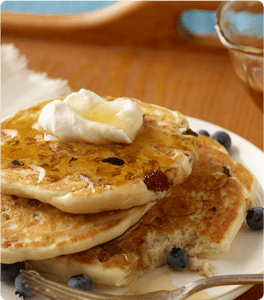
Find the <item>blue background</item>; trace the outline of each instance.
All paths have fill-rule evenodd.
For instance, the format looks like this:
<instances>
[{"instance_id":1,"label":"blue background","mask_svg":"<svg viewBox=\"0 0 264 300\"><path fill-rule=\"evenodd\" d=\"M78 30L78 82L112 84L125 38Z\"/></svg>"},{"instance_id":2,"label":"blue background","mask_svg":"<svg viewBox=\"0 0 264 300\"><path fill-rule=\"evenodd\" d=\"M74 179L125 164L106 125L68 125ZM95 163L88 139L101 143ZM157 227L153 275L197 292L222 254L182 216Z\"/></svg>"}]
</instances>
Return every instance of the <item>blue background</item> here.
<instances>
[{"instance_id":1,"label":"blue background","mask_svg":"<svg viewBox=\"0 0 264 300\"><path fill-rule=\"evenodd\" d=\"M4 1L1 6L1 10L6 11L26 12L45 13L57 14L66 13L78 13L92 11L106 7L116 2L117 1Z\"/></svg>"},{"instance_id":2,"label":"blue background","mask_svg":"<svg viewBox=\"0 0 264 300\"><path fill-rule=\"evenodd\" d=\"M106 7L118 1L4 1L1 6L2 11L28 12L39 13L61 14L79 13L92 11ZM182 15L183 21L185 25L191 32L196 33L204 34L205 33L215 33L214 25L215 21L215 12L193 11L188 11Z\"/></svg>"}]
</instances>

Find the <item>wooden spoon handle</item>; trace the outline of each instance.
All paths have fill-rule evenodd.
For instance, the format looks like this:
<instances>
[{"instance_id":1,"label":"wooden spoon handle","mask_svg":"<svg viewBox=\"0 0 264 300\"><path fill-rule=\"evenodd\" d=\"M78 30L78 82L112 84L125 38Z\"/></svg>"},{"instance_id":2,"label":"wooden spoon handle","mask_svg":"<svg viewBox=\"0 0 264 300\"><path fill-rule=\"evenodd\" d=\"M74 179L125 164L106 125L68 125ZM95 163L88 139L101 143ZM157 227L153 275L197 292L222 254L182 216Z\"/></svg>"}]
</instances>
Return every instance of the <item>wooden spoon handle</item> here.
<instances>
[{"instance_id":1,"label":"wooden spoon handle","mask_svg":"<svg viewBox=\"0 0 264 300\"><path fill-rule=\"evenodd\" d=\"M18 34L24 36L43 38L66 40L71 41L132 46L139 46L172 48L182 39L176 29L176 23L179 16L184 10L194 9L215 10L221 1L122 1L113 4L103 9L92 12L60 15L48 14L18 13L6 12L2 11L1 15L1 27L2 35Z\"/></svg>"}]
</instances>

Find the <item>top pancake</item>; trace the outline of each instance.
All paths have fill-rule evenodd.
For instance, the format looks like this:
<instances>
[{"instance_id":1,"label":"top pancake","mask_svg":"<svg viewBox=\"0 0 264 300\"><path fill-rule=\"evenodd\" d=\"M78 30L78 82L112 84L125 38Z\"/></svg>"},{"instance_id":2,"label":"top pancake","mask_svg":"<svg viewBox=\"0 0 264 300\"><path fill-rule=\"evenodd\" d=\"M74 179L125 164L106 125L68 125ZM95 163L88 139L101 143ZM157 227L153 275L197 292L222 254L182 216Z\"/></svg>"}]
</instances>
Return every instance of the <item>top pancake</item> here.
<instances>
[{"instance_id":1,"label":"top pancake","mask_svg":"<svg viewBox=\"0 0 264 300\"><path fill-rule=\"evenodd\" d=\"M134 99L130 99L138 104L142 111L144 119L144 123L141 131L132 144L120 144L114 143L102 145L98 145L79 142L64 142L59 140L45 141L43 132L38 129L37 124L38 117L44 106L52 100L39 102L26 109L19 111L6 119L1 123L2 141L1 151L2 157L2 172L1 176L3 193L15 195L20 197L33 198L52 205L66 212L79 214L121 209L126 209L151 202L163 197L171 186L182 183L191 174L193 162L196 158L199 145L197 137L187 132L183 134L188 127L188 122L182 114L158 106L145 103ZM113 98L108 97L110 102Z\"/></svg>"},{"instance_id":2,"label":"top pancake","mask_svg":"<svg viewBox=\"0 0 264 300\"><path fill-rule=\"evenodd\" d=\"M40 272L45 272L47 276L53 278L54 274L58 276L56 279L67 281L71 276L82 273L90 277L96 283L121 286L129 284L154 268L166 262L167 255L174 246L186 249L191 257L202 257L206 258L215 257L229 250L232 242L244 221L248 209L253 207L257 190L257 181L253 174L239 163L234 161L228 154L224 147L209 137L199 135L202 145L199 151L199 159L194 164L192 173L182 185L172 188L171 194L160 200L143 216L140 221L121 236L111 241L83 252L61 256L41 261L30 261L31 266Z\"/></svg>"}]
</instances>

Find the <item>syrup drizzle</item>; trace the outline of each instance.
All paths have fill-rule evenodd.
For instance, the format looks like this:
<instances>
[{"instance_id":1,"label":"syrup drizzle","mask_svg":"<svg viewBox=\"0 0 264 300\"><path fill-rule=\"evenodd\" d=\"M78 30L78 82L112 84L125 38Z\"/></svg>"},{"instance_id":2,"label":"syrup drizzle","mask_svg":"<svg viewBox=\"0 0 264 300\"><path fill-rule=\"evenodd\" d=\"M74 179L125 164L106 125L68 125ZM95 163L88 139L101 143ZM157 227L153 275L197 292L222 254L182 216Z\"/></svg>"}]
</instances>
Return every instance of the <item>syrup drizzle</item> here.
<instances>
[{"instance_id":1,"label":"syrup drizzle","mask_svg":"<svg viewBox=\"0 0 264 300\"><path fill-rule=\"evenodd\" d=\"M83 180L81 176L86 177L89 182L92 182L94 191L102 186L105 181L108 187L114 185L121 185L140 179L144 180L146 174L144 170L144 164L151 162L155 162L156 168L150 172L165 172L168 168L177 165L181 162L182 157L177 154L177 156L169 156L156 150L154 145L160 145L172 149L176 148L185 151L193 151L197 146L197 141L189 136L177 135L172 135L151 126L144 126L134 143L127 145L113 143L106 145L95 145L81 142L77 142L54 140L45 140L45 134L39 130L38 121L39 113L46 102L38 106L30 108L25 115L23 111L18 113L15 117L2 123L2 133L9 132L16 132L16 136L12 135L13 138L4 142L1 147L2 155L2 169L15 168L21 168L28 169L32 166L43 168L46 176L31 184L44 184L48 182L56 182L68 176L79 176L79 180ZM115 164L103 162L112 157L122 163ZM22 161L24 165L12 165L13 160Z\"/></svg>"}]
</instances>

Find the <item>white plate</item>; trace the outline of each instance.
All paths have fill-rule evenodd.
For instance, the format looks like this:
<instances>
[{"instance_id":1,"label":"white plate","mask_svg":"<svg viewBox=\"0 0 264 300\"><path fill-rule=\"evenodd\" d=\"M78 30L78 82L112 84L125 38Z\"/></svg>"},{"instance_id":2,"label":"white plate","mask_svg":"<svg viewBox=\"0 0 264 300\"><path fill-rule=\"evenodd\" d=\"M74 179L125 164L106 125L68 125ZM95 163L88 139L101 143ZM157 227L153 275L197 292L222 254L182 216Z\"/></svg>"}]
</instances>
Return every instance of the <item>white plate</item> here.
<instances>
[{"instance_id":1,"label":"white plate","mask_svg":"<svg viewBox=\"0 0 264 300\"><path fill-rule=\"evenodd\" d=\"M217 259L212 261L213 270L215 275L236 274L263 273L263 245L262 232L255 232L248 227L245 221L242 227L232 244L230 251ZM240 162L256 176L258 180L258 201L261 206L263 202L263 184L264 178L263 173L264 169L263 152L255 146L241 137L227 130L213 124L193 118L188 117L189 122L192 129L197 131L201 129L205 129L211 134L218 130L223 130L229 133L232 141L232 146L229 154L236 160ZM171 271L166 265L155 270L140 280L138 284L128 289L100 289L97 291L114 294L122 294L129 291L142 292L150 291L160 289L179 287L193 280L204 278L197 273L186 270L178 272ZM236 298L252 286L227 286L225 287L211 288L190 299L197 299L201 300L205 299L226 300L230 300ZM14 294L15 289L2 283L2 299L9 300L22 299ZM45 299L40 297L36 296L32 299Z\"/></svg>"}]
</instances>

